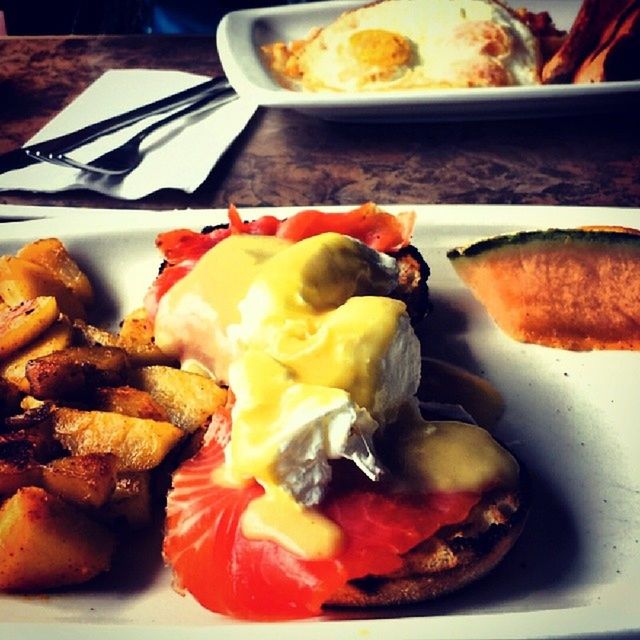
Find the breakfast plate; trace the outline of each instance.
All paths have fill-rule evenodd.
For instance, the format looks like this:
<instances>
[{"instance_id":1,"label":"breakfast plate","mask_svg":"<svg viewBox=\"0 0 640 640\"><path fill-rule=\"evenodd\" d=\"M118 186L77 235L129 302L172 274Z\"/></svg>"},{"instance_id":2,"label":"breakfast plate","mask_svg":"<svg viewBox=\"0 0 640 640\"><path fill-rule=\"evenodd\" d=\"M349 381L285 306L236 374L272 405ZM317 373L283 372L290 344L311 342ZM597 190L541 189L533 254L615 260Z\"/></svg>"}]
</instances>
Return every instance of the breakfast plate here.
<instances>
[{"instance_id":1,"label":"breakfast plate","mask_svg":"<svg viewBox=\"0 0 640 640\"><path fill-rule=\"evenodd\" d=\"M462 89L443 89L361 93L309 93L287 89L278 84L262 62L260 46L275 42L286 42L305 37L311 28L328 24L345 10L363 4L363 0L334 0L269 8L234 11L226 15L219 24L217 35L217 49L225 72L234 89L242 96L247 96L264 107L290 108L309 115L329 120L356 121L457 120L525 117L593 112L621 107L630 108L640 103L640 81L613 82L584 85L549 85ZM580 0L531 0L525 4L530 11L549 11L559 29L569 29L580 5Z\"/></svg>"},{"instance_id":2,"label":"breakfast plate","mask_svg":"<svg viewBox=\"0 0 640 640\"><path fill-rule=\"evenodd\" d=\"M414 242L431 265L430 289L434 307L424 326L424 347L429 354L463 365L489 379L504 394L507 409L495 432L525 464L533 478L533 503L528 525L514 550L490 576L460 593L424 605L351 614L328 614L325 618L284 623L251 623L231 620L208 612L188 596L180 597L171 588L170 572L162 566L159 553L160 527L142 534L123 549L111 574L83 587L37 596L0 595L0 637L32 640L46 633L48 638L155 638L267 640L386 638L557 638L584 635L604 637L640 632L640 611L636 605L640 592L640 434L634 423L640 409L637 382L640 371L640 352L571 352L515 342L500 332L458 279L446 256L447 250L487 236L526 229L597 224L636 225L640 211L628 209L451 205L383 206L394 213L410 208L418 212ZM80 210L61 212L54 209L30 210L31 218L12 222L4 207L4 221L0 226L0 255L15 252L22 244L43 237L59 237L97 285L102 322L114 328L123 314L139 306L146 288L157 272L159 258L153 242L158 231L176 227L198 228L226 220L226 212L219 210L156 212ZM301 208L242 209L245 218L268 214L284 217ZM324 206L325 211L345 210Z\"/></svg>"}]
</instances>

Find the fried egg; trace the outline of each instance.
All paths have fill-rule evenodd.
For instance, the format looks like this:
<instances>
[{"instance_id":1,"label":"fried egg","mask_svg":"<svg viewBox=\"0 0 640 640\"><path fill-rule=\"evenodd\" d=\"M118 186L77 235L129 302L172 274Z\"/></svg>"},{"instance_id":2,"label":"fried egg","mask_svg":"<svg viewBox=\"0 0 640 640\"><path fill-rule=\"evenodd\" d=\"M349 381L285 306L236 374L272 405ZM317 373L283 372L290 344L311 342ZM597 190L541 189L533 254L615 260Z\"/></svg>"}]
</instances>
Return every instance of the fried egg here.
<instances>
[{"instance_id":1,"label":"fried egg","mask_svg":"<svg viewBox=\"0 0 640 640\"><path fill-rule=\"evenodd\" d=\"M289 57L278 65L281 73L295 80L304 91L358 91L397 90L421 88L483 87L538 84L540 61L538 42L527 26L506 6L495 0L382 0L343 14L304 43L289 47Z\"/></svg>"}]
</instances>

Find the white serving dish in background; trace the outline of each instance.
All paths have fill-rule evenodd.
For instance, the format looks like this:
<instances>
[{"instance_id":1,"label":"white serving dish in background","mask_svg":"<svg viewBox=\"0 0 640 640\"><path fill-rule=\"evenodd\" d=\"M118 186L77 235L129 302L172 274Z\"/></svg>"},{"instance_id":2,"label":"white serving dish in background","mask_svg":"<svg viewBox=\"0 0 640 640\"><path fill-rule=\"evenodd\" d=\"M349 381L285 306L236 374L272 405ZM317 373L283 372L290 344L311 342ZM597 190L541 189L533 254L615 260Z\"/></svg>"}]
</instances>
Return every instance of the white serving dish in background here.
<instances>
[{"instance_id":1,"label":"white serving dish in background","mask_svg":"<svg viewBox=\"0 0 640 640\"><path fill-rule=\"evenodd\" d=\"M242 10L229 13L220 22L217 33L217 49L226 75L236 91L265 107L288 108L328 120L355 121L457 120L526 117L596 112L626 105L632 100L640 106L640 81L614 82L585 85L552 85L524 87L425 90L366 93L308 93L290 90L279 85L264 66L259 51L261 45L279 41L287 42L305 37L311 28L328 24L343 11L364 4L365 0L333 0L267 8ZM531 0L525 4L530 11L549 11L559 29L569 29L580 5L580 0Z\"/></svg>"}]
</instances>

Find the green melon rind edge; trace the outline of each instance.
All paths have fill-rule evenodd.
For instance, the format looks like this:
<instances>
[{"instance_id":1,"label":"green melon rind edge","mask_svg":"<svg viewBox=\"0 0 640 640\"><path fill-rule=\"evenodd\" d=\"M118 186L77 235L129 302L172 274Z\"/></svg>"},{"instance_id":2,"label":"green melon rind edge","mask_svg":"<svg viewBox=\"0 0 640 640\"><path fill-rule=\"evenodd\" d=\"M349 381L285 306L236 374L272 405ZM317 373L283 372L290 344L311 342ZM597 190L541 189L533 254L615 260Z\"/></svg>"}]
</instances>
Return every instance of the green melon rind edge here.
<instances>
[{"instance_id":1,"label":"green melon rind edge","mask_svg":"<svg viewBox=\"0 0 640 640\"><path fill-rule=\"evenodd\" d=\"M474 257L491 250L500 249L537 242L552 242L560 244L578 242L594 244L603 244L614 243L618 245L626 245L640 250L640 234L635 234L616 231L572 229L564 229L554 228L545 230L523 231L511 234L500 235L478 241L464 247L453 248L446 253L448 259L453 260L465 257Z\"/></svg>"}]
</instances>

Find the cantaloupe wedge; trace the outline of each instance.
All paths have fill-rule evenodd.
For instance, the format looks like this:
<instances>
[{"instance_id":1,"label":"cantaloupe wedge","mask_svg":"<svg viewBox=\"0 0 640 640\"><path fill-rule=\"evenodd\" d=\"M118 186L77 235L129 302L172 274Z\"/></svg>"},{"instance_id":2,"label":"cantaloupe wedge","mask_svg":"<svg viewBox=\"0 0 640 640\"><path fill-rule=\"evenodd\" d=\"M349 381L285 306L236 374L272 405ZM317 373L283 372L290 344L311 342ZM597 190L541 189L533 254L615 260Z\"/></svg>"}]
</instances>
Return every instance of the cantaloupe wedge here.
<instances>
[{"instance_id":1,"label":"cantaloupe wedge","mask_svg":"<svg viewBox=\"0 0 640 640\"><path fill-rule=\"evenodd\" d=\"M483 305L499 327L512 337L520 341L574 350L609 349L640 350L640 230L605 225L570 229L553 229L523 232L485 239L465 247L450 250L447 255L459 276Z\"/></svg>"}]
</instances>

